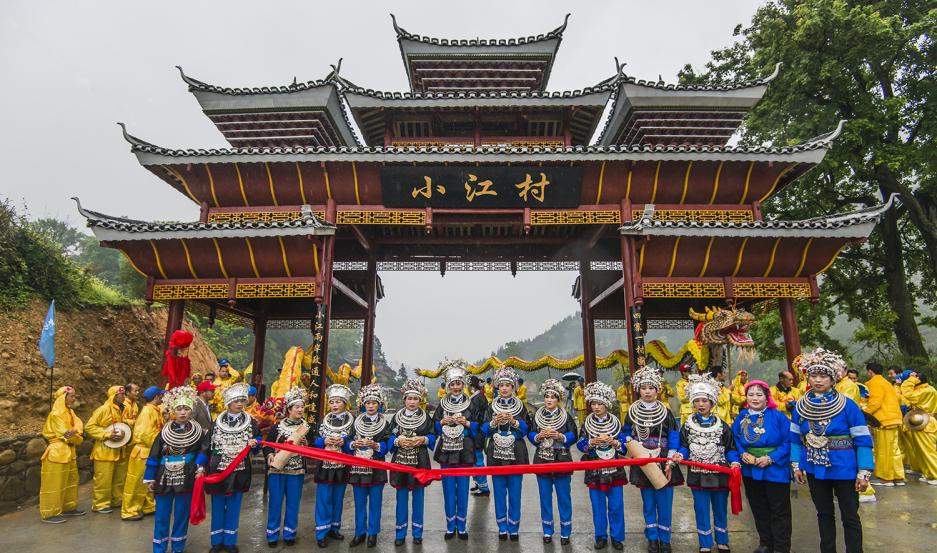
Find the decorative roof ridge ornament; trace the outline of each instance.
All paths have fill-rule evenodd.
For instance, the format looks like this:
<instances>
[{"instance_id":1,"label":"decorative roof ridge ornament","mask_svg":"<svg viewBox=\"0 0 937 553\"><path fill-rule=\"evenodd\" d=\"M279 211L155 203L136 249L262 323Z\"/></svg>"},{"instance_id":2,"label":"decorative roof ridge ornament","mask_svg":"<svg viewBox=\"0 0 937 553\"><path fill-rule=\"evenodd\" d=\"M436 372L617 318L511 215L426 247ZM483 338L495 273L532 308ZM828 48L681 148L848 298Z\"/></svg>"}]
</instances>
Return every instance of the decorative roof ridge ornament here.
<instances>
[{"instance_id":1,"label":"decorative roof ridge ornament","mask_svg":"<svg viewBox=\"0 0 937 553\"><path fill-rule=\"evenodd\" d=\"M562 24L549 32L543 34L505 39L483 39L479 38L469 39L451 39L431 37L410 32L399 25L394 14L390 13L393 26L399 40L407 40L440 46L516 46L553 39L561 39L566 29L571 14L567 13Z\"/></svg>"},{"instance_id":2,"label":"decorative roof ridge ornament","mask_svg":"<svg viewBox=\"0 0 937 553\"><path fill-rule=\"evenodd\" d=\"M816 136L807 140L802 144L832 144L842 133L848 120L842 119L838 121L836 128L833 131Z\"/></svg>"},{"instance_id":3,"label":"decorative roof ridge ornament","mask_svg":"<svg viewBox=\"0 0 937 553\"><path fill-rule=\"evenodd\" d=\"M339 82L336 78L341 66L341 58L337 65L329 65L333 69L325 78L299 82L295 76L292 83L287 85L252 87L224 87L207 83L186 75L181 66L176 66L183 80L189 87L189 91L209 92L231 96L269 94L279 94L296 92L330 85Z\"/></svg>"},{"instance_id":4,"label":"decorative roof ridge ornament","mask_svg":"<svg viewBox=\"0 0 937 553\"><path fill-rule=\"evenodd\" d=\"M145 146L148 147L159 148L159 146L140 139L128 133L126 126L123 122L116 122L121 128L123 137L126 141L132 145L132 149L136 147L141 147Z\"/></svg>"},{"instance_id":5,"label":"decorative roof ridge ornament","mask_svg":"<svg viewBox=\"0 0 937 553\"><path fill-rule=\"evenodd\" d=\"M725 84L670 84L663 82L660 76L657 80L646 80L627 75L623 70L625 64L621 64L618 68L619 72L619 77L622 83L664 90L689 92L696 91L711 91L716 92L729 91L765 86L777 78L783 63L778 61L771 74L754 79ZM619 61L615 58L617 66Z\"/></svg>"},{"instance_id":6,"label":"decorative roof ridge ornament","mask_svg":"<svg viewBox=\"0 0 937 553\"><path fill-rule=\"evenodd\" d=\"M641 217L631 222L622 225L619 229L621 234L636 235L640 235L645 228L649 226L653 226L654 220L654 213L656 208L655 204L645 204Z\"/></svg>"}]
</instances>

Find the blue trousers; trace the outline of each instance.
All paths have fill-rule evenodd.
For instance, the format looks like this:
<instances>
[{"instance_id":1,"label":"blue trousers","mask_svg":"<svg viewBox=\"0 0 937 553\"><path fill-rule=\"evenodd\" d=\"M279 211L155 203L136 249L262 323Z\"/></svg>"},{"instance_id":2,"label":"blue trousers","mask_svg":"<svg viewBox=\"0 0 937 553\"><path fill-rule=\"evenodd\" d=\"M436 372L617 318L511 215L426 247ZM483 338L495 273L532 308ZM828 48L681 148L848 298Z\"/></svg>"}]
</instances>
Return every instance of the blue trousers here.
<instances>
[{"instance_id":1,"label":"blue trousers","mask_svg":"<svg viewBox=\"0 0 937 553\"><path fill-rule=\"evenodd\" d=\"M423 534L424 498L425 487L415 487L414 489L400 488L396 489L396 514L395 539L404 539L407 533L408 517L412 522L412 538L422 538ZM412 495L412 518L411 515L411 509L409 503Z\"/></svg>"},{"instance_id":2,"label":"blue trousers","mask_svg":"<svg viewBox=\"0 0 937 553\"><path fill-rule=\"evenodd\" d=\"M318 483L316 489L315 516L317 541L323 540L331 530L340 531L344 496L347 484L334 484Z\"/></svg>"},{"instance_id":3,"label":"blue trousers","mask_svg":"<svg viewBox=\"0 0 937 553\"><path fill-rule=\"evenodd\" d=\"M304 474L281 474L273 473L268 475L268 512L266 538L268 542L275 542L280 539L281 529L283 540L296 540L299 510L304 478ZM282 509L285 501L285 517L281 517Z\"/></svg>"},{"instance_id":4,"label":"blue trousers","mask_svg":"<svg viewBox=\"0 0 937 553\"><path fill-rule=\"evenodd\" d=\"M489 490L488 485L488 479L486 475L473 476L473 480L480 490L487 491ZM485 467L484 453L481 449L476 449L475 454L475 467Z\"/></svg>"},{"instance_id":5,"label":"blue trousers","mask_svg":"<svg viewBox=\"0 0 937 553\"><path fill-rule=\"evenodd\" d=\"M497 476L493 475L492 480L496 517L500 534L518 534L521 514L521 499L523 475Z\"/></svg>"},{"instance_id":6,"label":"blue trousers","mask_svg":"<svg viewBox=\"0 0 937 553\"><path fill-rule=\"evenodd\" d=\"M443 476L441 480L444 498L444 507L446 518L447 533L455 532L465 533L466 529L466 521L469 492L469 484L470 478L467 476ZM447 466L442 466L442 468L447 468Z\"/></svg>"},{"instance_id":7,"label":"blue trousers","mask_svg":"<svg viewBox=\"0 0 937 553\"><path fill-rule=\"evenodd\" d=\"M211 545L222 545L227 546L236 545L238 536L239 519L243 494L242 492L234 492L229 495L216 494L211 496L211 522L210 541Z\"/></svg>"},{"instance_id":8,"label":"blue trousers","mask_svg":"<svg viewBox=\"0 0 937 553\"><path fill-rule=\"evenodd\" d=\"M541 517L544 536L552 536L554 531L553 497L554 489L556 495L560 521L560 537L567 537L571 536L572 524L571 481L571 476L555 477L557 478L537 476L537 480L539 492Z\"/></svg>"},{"instance_id":9,"label":"blue trousers","mask_svg":"<svg viewBox=\"0 0 937 553\"><path fill-rule=\"evenodd\" d=\"M701 548L713 548L713 534L715 534L715 544L729 545L729 538L727 528L728 490L708 490L692 489L699 546ZM710 526L710 509L712 513L713 528Z\"/></svg>"},{"instance_id":10,"label":"blue trousers","mask_svg":"<svg viewBox=\"0 0 937 553\"><path fill-rule=\"evenodd\" d=\"M380 523L382 508L382 495L384 488L384 483L365 486L352 486L355 505L355 536L359 536L367 534L369 536L376 536L380 531L381 527Z\"/></svg>"},{"instance_id":11,"label":"blue trousers","mask_svg":"<svg viewBox=\"0 0 937 553\"><path fill-rule=\"evenodd\" d=\"M170 493L163 495L155 495L155 519L153 541L153 553L166 553L169 549L170 541L172 545L171 551L177 553L184 550L186 543L191 501L191 493L178 495ZM170 535L170 518L172 518L172 531Z\"/></svg>"},{"instance_id":12,"label":"blue trousers","mask_svg":"<svg viewBox=\"0 0 937 553\"><path fill-rule=\"evenodd\" d=\"M589 493L593 516L595 539L611 537L614 541L623 542L625 537L625 526L623 496L623 486L615 486L606 491L590 488Z\"/></svg>"},{"instance_id":13,"label":"blue trousers","mask_svg":"<svg viewBox=\"0 0 937 553\"><path fill-rule=\"evenodd\" d=\"M643 506L643 513L646 525L644 534L649 542L658 541L670 544L671 538L671 530L673 495L673 488L669 486L661 489L647 488L640 488Z\"/></svg>"}]
</instances>

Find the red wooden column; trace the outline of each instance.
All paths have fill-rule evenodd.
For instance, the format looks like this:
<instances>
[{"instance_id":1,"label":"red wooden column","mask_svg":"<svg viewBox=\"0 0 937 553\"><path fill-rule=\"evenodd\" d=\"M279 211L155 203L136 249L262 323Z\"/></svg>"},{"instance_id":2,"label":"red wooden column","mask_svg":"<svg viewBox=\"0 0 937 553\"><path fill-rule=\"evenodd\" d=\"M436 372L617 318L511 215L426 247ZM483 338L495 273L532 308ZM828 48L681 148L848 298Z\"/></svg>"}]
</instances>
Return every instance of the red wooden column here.
<instances>
[{"instance_id":1,"label":"red wooden column","mask_svg":"<svg viewBox=\"0 0 937 553\"><path fill-rule=\"evenodd\" d=\"M580 261L580 293L584 363L585 381L589 383L597 380L594 325L591 313L590 303L592 299L591 294L590 277L591 269L589 260Z\"/></svg>"},{"instance_id":2,"label":"red wooden column","mask_svg":"<svg viewBox=\"0 0 937 553\"><path fill-rule=\"evenodd\" d=\"M164 345L164 350L169 348L170 339L174 331L182 329L184 314L185 300L170 300L168 305L167 324Z\"/></svg>"},{"instance_id":3,"label":"red wooden column","mask_svg":"<svg viewBox=\"0 0 937 553\"><path fill-rule=\"evenodd\" d=\"M257 400L262 401L266 395L262 389L263 383L263 374L267 321L266 317L262 316L256 318L254 322L254 339L253 362L252 385L257 388L258 394Z\"/></svg>"},{"instance_id":4,"label":"red wooden column","mask_svg":"<svg viewBox=\"0 0 937 553\"><path fill-rule=\"evenodd\" d=\"M375 259L368 260L367 288L367 293L366 300L368 303L367 315L364 321L364 329L362 343L362 352L361 363L362 367L361 378L361 386L370 384L374 376L372 372L373 358L373 348L375 329L375 320L377 296L377 272L376 268L377 264Z\"/></svg>"},{"instance_id":5,"label":"red wooden column","mask_svg":"<svg viewBox=\"0 0 937 553\"><path fill-rule=\"evenodd\" d=\"M626 334L628 349L629 363L628 372L637 366L637 355L635 350L634 337L632 329L632 309L635 305L634 290L634 245L632 239L627 236L621 236L621 243L622 260L623 272L623 279L624 307L626 326Z\"/></svg>"},{"instance_id":6,"label":"red wooden column","mask_svg":"<svg viewBox=\"0 0 937 553\"><path fill-rule=\"evenodd\" d=\"M328 366L328 342L331 313L332 283L334 256L335 235L326 237L324 241L322 261L320 268L322 272L322 304L318 306L319 312L316 323L322 323L321 334L321 339L316 340L320 346L318 353L320 360L317 368L314 363L314 369L319 368L319 397L317 413L320 417L324 410L325 402L325 392L327 385L326 367ZM325 218L327 223L334 225L337 218L337 205L333 199L329 199L326 206Z\"/></svg>"},{"instance_id":7,"label":"red wooden column","mask_svg":"<svg viewBox=\"0 0 937 553\"><path fill-rule=\"evenodd\" d=\"M800 379L799 371L793 369L793 363L796 357L801 354L801 347L797 324L795 309L792 300L788 298L779 299L779 306L783 337L786 351L787 369L790 370L794 377L794 383L797 384Z\"/></svg>"}]
</instances>

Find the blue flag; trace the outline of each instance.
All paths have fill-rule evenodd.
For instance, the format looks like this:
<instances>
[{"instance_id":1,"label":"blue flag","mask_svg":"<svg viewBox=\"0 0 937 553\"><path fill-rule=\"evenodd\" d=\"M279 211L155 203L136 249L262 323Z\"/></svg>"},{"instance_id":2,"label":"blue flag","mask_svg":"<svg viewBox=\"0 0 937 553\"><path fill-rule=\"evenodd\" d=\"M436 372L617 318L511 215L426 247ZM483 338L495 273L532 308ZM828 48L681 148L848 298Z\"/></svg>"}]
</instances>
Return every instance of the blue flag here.
<instances>
[{"instance_id":1,"label":"blue flag","mask_svg":"<svg viewBox=\"0 0 937 553\"><path fill-rule=\"evenodd\" d=\"M54 300L53 300L47 313L43 326L39 343L39 349L49 368L53 367L55 359L55 331L56 333Z\"/></svg>"}]
</instances>

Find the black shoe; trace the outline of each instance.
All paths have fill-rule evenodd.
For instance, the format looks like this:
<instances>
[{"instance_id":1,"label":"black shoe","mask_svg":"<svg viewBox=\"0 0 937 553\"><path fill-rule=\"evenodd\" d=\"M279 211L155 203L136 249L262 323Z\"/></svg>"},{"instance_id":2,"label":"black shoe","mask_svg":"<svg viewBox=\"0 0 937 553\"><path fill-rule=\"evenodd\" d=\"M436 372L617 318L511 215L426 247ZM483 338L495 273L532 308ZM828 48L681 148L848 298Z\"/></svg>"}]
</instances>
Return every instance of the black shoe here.
<instances>
[{"instance_id":1,"label":"black shoe","mask_svg":"<svg viewBox=\"0 0 937 553\"><path fill-rule=\"evenodd\" d=\"M367 539L366 547L371 548L375 547L377 542L377 536L375 535L373 536L368 536Z\"/></svg>"},{"instance_id":2,"label":"black shoe","mask_svg":"<svg viewBox=\"0 0 937 553\"><path fill-rule=\"evenodd\" d=\"M225 547L219 544L220 545L214 545L210 547L209 553L219 553L225 550Z\"/></svg>"},{"instance_id":3,"label":"black shoe","mask_svg":"<svg viewBox=\"0 0 937 553\"><path fill-rule=\"evenodd\" d=\"M459 533L458 534L458 538L463 541L468 540L468 533L466 532L461 532Z\"/></svg>"},{"instance_id":4,"label":"black shoe","mask_svg":"<svg viewBox=\"0 0 937 553\"><path fill-rule=\"evenodd\" d=\"M423 539L421 538L413 538L413 541L414 545L422 545L423 541Z\"/></svg>"},{"instance_id":5,"label":"black shoe","mask_svg":"<svg viewBox=\"0 0 937 553\"><path fill-rule=\"evenodd\" d=\"M276 548L278 545L278 540L273 540L275 541L268 541L267 544L269 548Z\"/></svg>"},{"instance_id":6,"label":"black shoe","mask_svg":"<svg viewBox=\"0 0 937 553\"><path fill-rule=\"evenodd\" d=\"M295 546L296 542L296 540L294 539L285 539L284 542L285 545L290 547Z\"/></svg>"},{"instance_id":7,"label":"black shoe","mask_svg":"<svg viewBox=\"0 0 937 553\"><path fill-rule=\"evenodd\" d=\"M342 534L337 530L334 530L334 529L329 531L328 536L329 537L334 539L340 541L344 540L344 535Z\"/></svg>"},{"instance_id":8,"label":"black shoe","mask_svg":"<svg viewBox=\"0 0 937 553\"><path fill-rule=\"evenodd\" d=\"M671 543L667 542L660 542L660 550L659 548L660 553L672 553Z\"/></svg>"},{"instance_id":9,"label":"black shoe","mask_svg":"<svg viewBox=\"0 0 937 553\"><path fill-rule=\"evenodd\" d=\"M490 495L490 490L486 489L480 489L475 491L470 494L476 497L489 497Z\"/></svg>"},{"instance_id":10,"label":"black shoe","mask_svg":"<svg viewBox=\"0 0 937 553\"><path fill-rule=\"evenodd\" d=\"M82 516L86 514L86 510L77 509L77 508L72 510L63 512L61 516ZM150 514L148 513L143 513L146 514Z\"/></svg>"},{"instance_id":11,"label":"black shoe","mask_svg":"<svg viewBox=\"0 0 937 553\"><path fill-rule=\"evenodd\" d=\"M561 545L569 545L570 543L570 538L568 537L561 537L561 542L560 540Z\"/></svg>"},{"instance_id":12,"label":"black shoe","mask_svg":"<svg viewBox=\"0 0 937 553\"><path fill-rule=\"evenodd\" d=\"M446 532L444 535L444 539L447 541L451 540L452 539L455 537L455 532Z\"/></svg>"},{"instance_id":13,"label":"black shoe","mask_svg":"<svg viewBox=\"0 0 937 553\"><path fill-rule=\"evenodd\" d=\"M552 536L543 536L543 542L544 544L548 544L552 543Z\"/></svg>"},{"instance_id":14,"label":"black shoe","mask_svg":"<svg viewBox=\"0 0 937 553\"><path fill-rule=\"evenodd\" d=\"M317 540L317 544L319 548L326 548L328 545L328 541L327 539Z\"/></svg>"},{"instance_id":15,"label":"black shoe","mask_svg":"<svg viewBox=\"0 0 937 553\"><path fill-rule=\"evenodd\" d=\"M357 535L350 541L349 546L350 547L355 547L359 545L365 541L366 537L367 536L363 534L361 535Z\"/></svg>"},{"instance_id":16,"label":"black shoe","mask_svg":"<svg viewBox=\"0 0 937 553\"><path fill-rule=\"evenodd\" d=\"M230 553L239 553L239 549L237 545L231 545L229 546L224 546L226 550Z\"/></svg>"},{"instance_id":17,"label":"black shoe","mask_svg":"<svg viewBox=\"0 0 937 553\"><path fill-rule=\"evenodd\" d=\"M660 553L660 542L656 540L652 541L649 541L647 547L647 553Z\"/></svg>"},{"instance_id":18,"label":"black shoe","mask_svg":"<svg viewBox=\"0 0 937 553\"><path fill-rule=\"evenodd\" d=\"M508 534L506 533L499 533L498 535L498 539L501 541L506 541L508 538Z\"/></svg>"},{"instance_id":19,"label":"black shoe","mask_svg":"<svg viewBox=\"0 0 937 553\"><path fill-rule=\"evenodd\" d=\"M394 545L399 547L400 546L404 545L405 541L403 538L398 538L400 539L395 539L394 544ZM414 542L416 542L416 541L414 538Z\"/></svg>"},{"instance_id":20,"label":"black shoe","mask_svg":"<svg viewBox=\"0 0 937 553\"><path fill-rule=\"evenodd\" d=\"M620 551L624 549L624 545L622 541L612 540L612 546L614 550Z\"/></svg>"},{"instance_id":21,"label":"black shoe","mask_svg":"<svg viewBox=\"0 0 937 553\"><path fill-rule=\"evenodd\" d=\"M717 551L720 553L730 553L730 549L728 546L724 547L719 547L717 544Z\"/></svg>"},{"instance_id":22,"label":"black shoe","mask_svg":"<svg viewBox=\"0 0 937 553\"><path fill-rule=\"evenodd\" d=\"M595 540L594 547L595 550L599 550L607 548L608 542L607 538L599 538Z\"/></svg>"},{"instance_id":23,"label":"black shoe","mask_svg":"<svg viewBox=\"0 0 937 553\"><path fill-rule=\"evenodd\" d=\"M771 548L767 546L763 545L761 545L752 552L754 553L771 553Z\"/></svg>"},{"instance_id":24,"label":"black shoe","mask_svg":"<svg viewBox=\"0 0 937 553\"><path fill-rule=\"evenodd\" d=\"M509 539L510 537L510 541L518 541L519 539L519 535L517 534L510 534Z\"/></svg>"}]
</instances>

